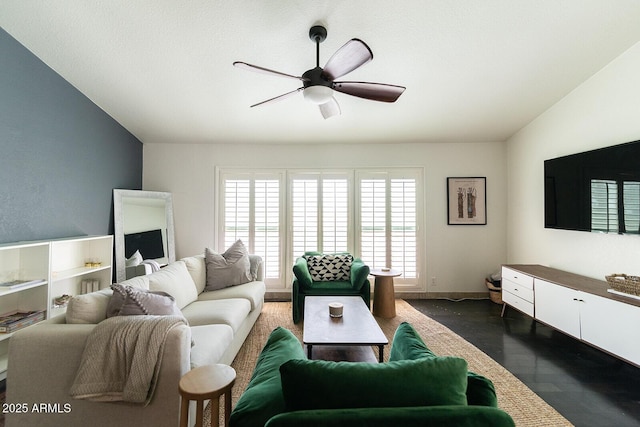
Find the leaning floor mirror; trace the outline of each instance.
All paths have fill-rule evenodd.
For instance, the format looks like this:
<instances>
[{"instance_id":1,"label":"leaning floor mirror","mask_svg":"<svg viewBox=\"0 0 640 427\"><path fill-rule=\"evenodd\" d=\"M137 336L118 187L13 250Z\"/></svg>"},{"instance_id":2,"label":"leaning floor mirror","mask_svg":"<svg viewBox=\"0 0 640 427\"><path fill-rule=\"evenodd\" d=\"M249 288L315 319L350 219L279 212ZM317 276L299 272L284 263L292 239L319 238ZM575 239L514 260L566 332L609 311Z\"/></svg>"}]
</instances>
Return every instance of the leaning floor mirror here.
<instances>
[{"instance_id":1,"label":"leaning floor mirror","mask_svg":"<svg viewBox=\"0 0 640 427\"><path fill-rule=\"evenodd\" d=\"M172 197L171 193L163 192L132 190L114 189L114 228L116 280L120 282L129 278L146 274L157 270L162 266L175 261L175 248Z\"/></svg>"}]
</instances>

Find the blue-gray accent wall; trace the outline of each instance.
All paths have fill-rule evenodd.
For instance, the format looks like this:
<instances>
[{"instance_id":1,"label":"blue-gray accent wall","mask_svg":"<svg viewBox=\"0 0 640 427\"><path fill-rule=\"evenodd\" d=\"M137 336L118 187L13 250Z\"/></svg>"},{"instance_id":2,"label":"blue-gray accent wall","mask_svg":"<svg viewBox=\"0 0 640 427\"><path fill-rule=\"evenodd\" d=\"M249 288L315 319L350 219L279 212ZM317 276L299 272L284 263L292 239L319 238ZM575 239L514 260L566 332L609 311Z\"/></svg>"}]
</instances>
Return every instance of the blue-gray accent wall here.
<instances>
[{"instance_id":1,"label":"blue-gray accent wall","mask_svg":"<svg viewBox=\"0 0 640 427\"><path fill-rule=\"evenodd\" d=\"M57 238L91 234L113 234L113 188L142 189L142 143L96 105L2 29L0 30L0 243Z\"/></svg>"}]
</instances>

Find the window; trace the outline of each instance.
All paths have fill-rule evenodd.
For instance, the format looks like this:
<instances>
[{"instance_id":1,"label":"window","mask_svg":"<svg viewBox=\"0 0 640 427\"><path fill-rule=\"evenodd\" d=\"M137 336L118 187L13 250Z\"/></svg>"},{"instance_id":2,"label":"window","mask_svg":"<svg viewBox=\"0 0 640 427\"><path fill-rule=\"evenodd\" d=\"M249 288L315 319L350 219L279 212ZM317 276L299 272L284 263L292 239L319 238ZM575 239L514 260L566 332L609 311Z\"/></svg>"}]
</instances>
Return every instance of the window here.
<instances>
[{"instance_id":1,"label":"window","mask_svg":"<svg viewBox=\"0 0 640 427\"><path fill-rule=\"evenodd\" d=\"M343 174L338 174L319 173L315 174L293 174L291 178L292 258L297 258L306 251L337 252L349 251L349 227L350 223L349 210L349 178Z\"/></svg>"},{"instance_id":2,"label":"window","mask_svg":"<svg viewBox=\"0 0 640 427\"><path fill-rule=\"evenodd\" d=\"M364 261L373 268L392 267L402 271L401 279L418 279L418 184L420 180L419 170L409 172L405 171L392 173L358 173L359 199L359 241L361 256Z\"/></svg>"},{"instance_id":3,"label":"window","mask_svg":"<svg viewBox=\"0 0 640 427\"><path fill-rule=\"evenodd\" d=\"M221 238L224 248L231 246L236 240L241 239L250 252L259 255L263 258L264 273L266 282L279 282L282 270L281 263L281 224L282 220L281 185L282 180L278 175L272 176L261 174L240 174L236 176L229 174L221 174L222 183L223 217L221 221L223 229Z\"/></svg>"},{"instance_id":4,"label":"window","mask_svg":"<svg viewBox=\"0 0 640 427\"><path fill-rule=\"evenodd\" d=\"M393 282L400 285L419 285L419 225L422 220L421 195L422 169L398 169L383 171L245 171L222 170L219 174L219 195L218 240L220 250L228 247L241 238L250 251L263 257L266 284L272 289L289 287L291 282L291 266L297 257L307 251L334 252L350 252L361 258L372 268L390 266L402 271L403 275Z\"/></svg>"}]
</instances>

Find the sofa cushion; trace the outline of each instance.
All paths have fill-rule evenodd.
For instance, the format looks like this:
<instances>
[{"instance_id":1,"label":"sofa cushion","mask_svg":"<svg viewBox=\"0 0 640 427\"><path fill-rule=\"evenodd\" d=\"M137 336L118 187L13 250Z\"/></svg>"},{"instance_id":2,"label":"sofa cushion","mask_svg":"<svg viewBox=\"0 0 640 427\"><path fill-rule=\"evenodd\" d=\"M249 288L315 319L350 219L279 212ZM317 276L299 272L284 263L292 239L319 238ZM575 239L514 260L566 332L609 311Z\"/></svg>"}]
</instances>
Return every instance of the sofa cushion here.
<instances>
[{"instance_id":1,"label":"sofa cushion","mask_svg":"<svg viewBox=\"0 0 640 427\"><path fill-rule=\"evenodd\" d=\"M231 327L225 324L210 325L191 326L191 334L193 345L191 349L190 364L192 369L206 365L217 364L233 340L234 333Z\"/></svg>"},{"instance_id":2,"label":"sofa cushion","mask_svg":"<svg viewBox=\"0 0 640 427\"><path fill-rule=\"evenodd\" d=\"M162 291L150 291L112 283L111 288L113 292L107 307L107 318L115 316L142 315L182 315L181 311L177 308L174 297Z\"/></svg>"},{"instance_id":3,"label":"sofa cushion","mask_svg":"<svg viewBox=\"0 0 640 427\"><path fill-rule=\"evenodd\" d=\"M285 412L272 417L264 427L426 427L430 426L449 427L516 427L510 415L500 409L478 406L440 405L438 406L403 407L393 408L368 408L328 409L290 412Z\"/></svg>"},{"instance_id":4,"label":"sofa cushion","mask_svg":"<svg viewBox=\"0 0 640 427\"><path fill-rule=\"evenodd\" d=\"M233 298L240 298L247 299L251 305L251 311L262 304L266 289L264 282L260 281L254 281L248 283L210 292L204 292L198 295L198 301L219 300Z\"/></svg>"},{"instance_id":5,"label":"sofa cushion","mask_svg":"<svg viewBox=\"0 0 640 427\"><path fill-rule=\"evenodd\" d=\"M350 254L326 254L322 255L305 255L304 257L307 262L309 271L313 281L321 282L330 281L349 281L351 267L354 257Z\"/></svg>"},{"instance_id":6,"label":"sofa cushion","mask_svg":"<svg viewBox=\"0 0 640 427\"><path fill-rule=\"evenodd\" d=\"M466 405L467 365L466 360L456 357L435 357L375 364L363 362L336 362L317 360L292 360L285 363L280 367L283 394L287 411L315 409L331 409L354 408L451 405Z\"/></svg>"},{"instance_id":7,"label":"sofa cushion","mask_svg":"<svg viewBox=\"0 0 640 427\"><path fill-rule=\"evenodd\" d=\"M219 254L208 248L205 249L206 270L207 278L205 290L208 291L216 290L235 285L243 284L253 280L251 273L249 255L247 250L241 240L237 240L234 244L227 249L224 253Z\"/></svg>"},{"instance_id":8,"label":"sofa cushion","mask_svg":"<svg viewBox=\"0 0 640 427\"><path fill-rule=\"evenodd\" d=\"M234 332L238 330L245 321L251 310L251 305L248 299L235 298L222 300L196 301L190 304L182 310L182 314L188 321L191 326L215 324L226 324L230 326Z\"/></svg>"},{"instance_id":9,"label":"sofa cushion","mask_svg":"<svg viewBox=\"0 0 640 427\"><path fill-rule=\"evenodd\" d=\"M426 345L412 325L406 322L402 322L398 327L393 338L389 361L404 360L414 360L427 357L437 357ZM469 371L467 375L467 401L469 405L477 405L497 407L497 398L494 386L491 380L479 374Z\"/></svg>"},{"instance_id":10,"label":"sofa cushion","mask_svg":"<svg viewBox=\"0 0 640 427\"><path fill-rule=\"evenodd\" d=\"M149 289L149 279L147 275L141 275L143 276L139 276L133 277L124 281L120 282L123 286L129 286L140 289Z\"/></svg>"},{"instance_id":11,"label":"sofa cushion","mask_svg":"<svg viewBox=\"0 0 640 427\"><path fill-rule=\"evenodd\" d=\"M153 291L163 291L174 297L180 310L192 302L197 300L197 293L195 285L183 261L177 261L168 265L159 271L146 276L149 281L149 289Z\"/></svg>"},{"instance_id":12,"label":"sofa cushion","mask_svg":"<svg viewBox=\"0 0 640 427\"><path fill-rule=\"evenodd\" d=\"M437 357L426 345L420 336L410 323L406 322L402 322L397 328L394 335L391 348L389 360L391 361L404 360L413 360L425 357Z\"/></svg>"},{"instance_id":13,"label":"sofa cushion","mask_svg":"<svg viewBox=\"0 0 640 427\"><path fill-rule=\"evenodd\" d=\"M230 421L230 426L264 426L267 421L275 415L284 412L285 408L279 369L282 364L292 359L305 359L305 355L301 344L297 337L290 331L282 327L278 327L272 331L258 359L250 381L245 391L240 398L231 414Z\"/></svg>"},{"instance_id":14,"label":"sofa cushion","mask_svg":"<svg viewBox=\"0 0 640 427\"><path fill-rule=\"evenodd\" d=\"M194 256L190 257L184 258L181 260L184 261L188 271L192 278L196 287L197 293L199 294L203 292L206 285L206 267L204 254Z\"/></svg>"},{"instance_id":15,"label":"sofa cushion","mask_svg":"<svg viewBox=\"0 0 640 427\"><path fill-rule=\"evenodd\" d=\"M106 319L107 306L108 306L112 293L112 289L103 289L103 290L86 294L74 295L69 301L67 305L66 316L66 323L71 324L96 324Z\"/></svg>"}]
</instances>

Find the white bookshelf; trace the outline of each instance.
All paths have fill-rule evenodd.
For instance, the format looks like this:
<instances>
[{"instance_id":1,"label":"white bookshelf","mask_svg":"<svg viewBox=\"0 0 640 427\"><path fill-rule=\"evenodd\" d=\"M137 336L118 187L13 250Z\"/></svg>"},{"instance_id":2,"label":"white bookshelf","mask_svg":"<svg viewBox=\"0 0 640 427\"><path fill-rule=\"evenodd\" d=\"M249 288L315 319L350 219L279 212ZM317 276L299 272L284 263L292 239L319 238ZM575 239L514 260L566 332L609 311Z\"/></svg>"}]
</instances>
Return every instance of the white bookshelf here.
<instances>
[{"instance_id":1,"label":"white bookshelf","mask_svg":"<svg viewBox=\"0 0 640 427\"><path fill-rule=\"evenodd\" d=\"M110 287L112 276L113 248L113 235L87 236L44 241L20 242L0 245L0 283L18 280L39 280L35 283L10 289L3 289L0 285L0 315L21 311L46 311L46 319L65 312L66 307L54 307L54 299L64 294L72 296L81 293L81 284L83 280L97 280L100 284L100 288ZM8 345L12 333L0 333L0 380L6 378L8 358Z\"/></svg>"}]
</instances>

